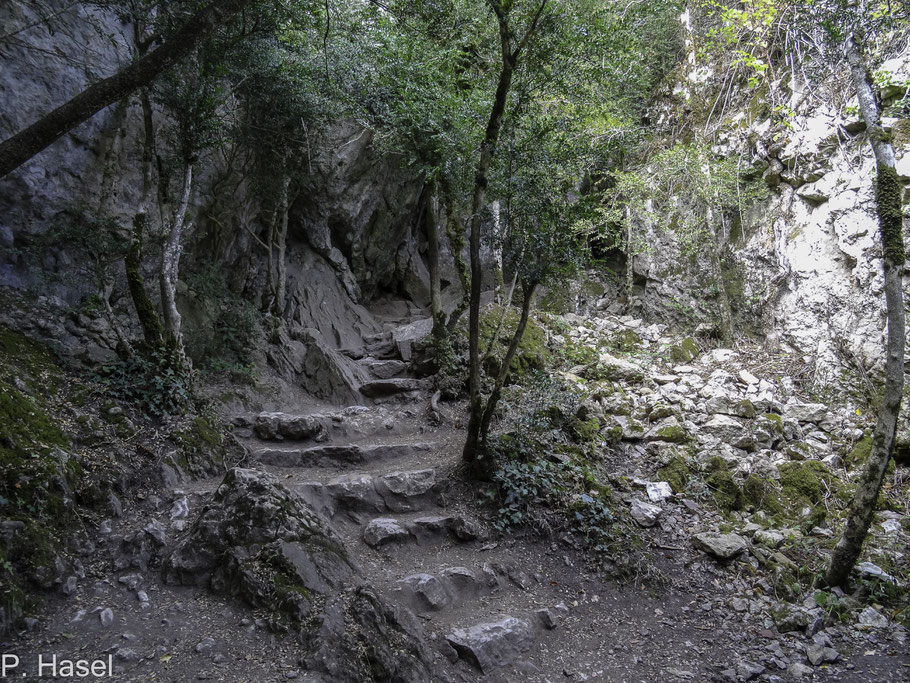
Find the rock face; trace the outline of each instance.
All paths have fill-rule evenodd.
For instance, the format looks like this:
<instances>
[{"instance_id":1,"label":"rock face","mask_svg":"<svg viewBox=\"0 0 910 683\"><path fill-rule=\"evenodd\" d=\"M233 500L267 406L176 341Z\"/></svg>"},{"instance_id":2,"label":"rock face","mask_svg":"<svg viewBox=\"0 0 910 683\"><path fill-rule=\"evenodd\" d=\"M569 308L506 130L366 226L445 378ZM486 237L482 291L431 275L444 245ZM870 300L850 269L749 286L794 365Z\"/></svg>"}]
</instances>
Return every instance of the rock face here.
<instances>
[{"instance_id":1,"label":"rock face","mask_svg":"<svg viewBox=\"0 0 910 683\"><path fill-rule=\"evenodd\" d=\"M205 506L165 562L163 572L166 582L209 587L215 591L240 596L252 604L285 614L301 627L300 636L307 648L307 667L324 672L337 681L385 680L419 681L428 679L426 664L429 660L421 630L414 615L381 599L369 586L359 585L357 568L350 559L342 541L312 507L270 475L259 471L236 468L228 473L209 504Z\"/></svg>"}]
</instances>

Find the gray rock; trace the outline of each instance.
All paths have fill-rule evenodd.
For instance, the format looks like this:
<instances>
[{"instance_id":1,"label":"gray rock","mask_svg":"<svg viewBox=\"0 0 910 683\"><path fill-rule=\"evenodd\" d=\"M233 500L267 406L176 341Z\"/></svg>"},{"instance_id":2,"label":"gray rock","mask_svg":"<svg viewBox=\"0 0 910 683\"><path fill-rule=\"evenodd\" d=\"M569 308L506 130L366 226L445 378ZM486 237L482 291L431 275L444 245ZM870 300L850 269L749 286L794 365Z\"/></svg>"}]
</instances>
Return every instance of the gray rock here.
<instances>
[{"instance_id":1,"label":"gray rock","mask_svg":"<svg viewBox=\"0 0 910 683\"><path fill-rule=\"evenodd\" d=\"M827 405L816 403L806 403L795 402L784 405L784 416L800 423L817 423L824 420L828 410Z\"/></svg>"},{"instance_id":2,"label":"gray rock","mask_svg":"<svg viewBox=\"0 0 910 683\"><path fill-rule=\"evenodd\" d=\"M631 502L631 515L636 522L644 527L651 527L655 525L662 513L662 508L656 505L650 504L636 499Z\"/></svg>"},{"instance_id":3,"label":"gray rock","mask_svg":"<svg viewBox=\"0 0 910 683\"><path fill-rule=\"evenodd\" d=\"M215 642L212 637L206 637L197 643L195 647L195 652L200 653L204 653L209 651L214 648Z\"/></svg>"},{"instance_id":4,"label":"gray rock","mask_svg":"<svg viewBox=\"0 0 910 683\"><path fill-rule=\"evenodd\" d=\"M376 548L395 542L400 542L408 540L412 538L411 532L401 526L397 520L389 518L377 518L368 523L363 532L363 538L365 543L371 547Z\"/></svg>"},{"instance_id":5,"label":"gray rock","mask_svg":"<svg viewBox=\"0 0 910 683\"><path fill-rule=\"evenodd\" d=\"M349 587L359 582L357 569L339 537L307 501L285 488L275 477L261 471L237 468L230 470L212 498L189 527L189 531L166 560L162 572L165 582L209 587L217 592L241 597L252 605L287 615L295 623L305 627L301 634L308 646L307 667L338 681L361 681L373 676L381 680L428 681L428 666L431 659L421 628L413 614L389 603L368 586ZM296 590L276 590L276 586L294 586Z\"/></svg>"},{"instance_id":6,"label":"gray rock","mask_svg":"<svg viewBox=\"0 0 910 683\"><path fill-rule=\"evenodd\" d=\"M294 440L300 440L317 439L325 434L325 428L322 422L316 417L312 415L291 415L279 412L263 412L256 416L253 430L260 439L273 440L284 438Z\"/></svg>"},{"instance_id":7,"label":"gray rock","mask_svg":"<svg viewBox=\"0 0 910 683\"><path fill-rule=\"evenodd\" d=\"M559 616L552 610L548 608L543 608L535 610L534 614L538 617L541 625L548 630L554 630L559 624Z\"/></svg>"},{"instance_id":8,"label":"gray rock","mask_svg":"<svg viewBox=\"0 0 910 683\"><path fill-rule=\"evenodd\" d=\"M404 512L418 509L423 502L429 499L437 483L434 469L390 473L379 478L375 483L375 489L384 502L388 509L399 512Z\"/></svg>"},{"instance_id":9,"label":"gray rock","mask_svg":"<svg viewBox=\"0 0 910 683\"><path fill-rule=\"evenodd\" d=\"M778 531L761 529L753 534L753 540L759 544L774 549L779 547L783 543L784 535Z\"/></svg>"},{"instance_id":10,"label":"gray rock","mask_svg":"<svg viewBox=\"0 0 910 683\"><path fill-rule=\"evenodd\" d=\"M398 599L410 604L419 612L440 610L450 603L451 598L442 581L431 575L423 573L406 577L396 582L393 593Z\"/></svg>"},{"instance_id":11,"label":"gray rock","mask_svg":"<svg viewBox=\"0 0 910 683\"><path fill-rule=\"evenodd\" d=\"M782 633L785 633L804 630L810 625L812 618L810 611L802 607L788 603L782 603L779 607L772 612L773 617L777 630Z\"/></svg>"},{"instance_id":12,"label":"gray rock","mask_svg":"<svg viewBox=\"0 0 910 683\"><path fill-rule=\"evenodd\" d=\"M113 611L109 608L105 608L99 612L99 618L101 623L103 627L110 627L113 623L114 619L114 615Z\"/></svg>"},{"instance_id":13,"label":"gray rock","mask_svg":"<svg viewBox=\"0 0 910 683\"><path fill-rule=\"evenodd\" d=\"M404 373L407 369L407 364L398 360L380 360L370 358L360 361L374 377L378 379L390 379L398 376Z\"/></svg>"},{"instance_id":14,"label":"gray rock","mask_svg":"<svg viewBox=\"0 0 910 683\"><path fill-rule=\"evenodd\" d=\"M158 521L156 520L146 525L143 530L150 537L157 543L162 546L166 544L166 531L163 525Z\"/></svg>"},{"instance_id":15,"label":"gray rock","mask_svg":"<svg viewBox=\"0 0 910 683\"><path fill-rule=\"evenodd\" d=\"M597 373L601 378L616 381L623 381L633 383L638 383L642 382L644 378L644 374L641 368L637 365L629 361L615 357L607 353L601 353L596 367Z\"/></svg>"},{"instance_id":16,"label":"gray rock","mask_svg":"<svg viewBox=\"0 0 910 683\"><path fill-rule=\"evenodd\" d=\"M703 432L715 437L721 441L740 448L746 448L752 445L754 441L741 422L729 416L717 414L701 428Z\"/></svg>"},{"instance_id":17,"label":"gray rock","mask_svg":"<svg viewBox=\"0 0 910 683\"><path fill-rule=\"evenodd\" d=\"M746 661L742 661L737 665L736 672L740 679L744 681L750 681L755 679L762 675L765 671L765 666L752 662Z\"/></svg>"},{"instance_id":18,"label":"gray rock","mask_svg":"<svg viewBox=\"0 0 910 683\"><path fill-rule=\"evenodd\" d=\"M858 625L870 628L886 628L888 625L888 619L874 608L875 607L868 606L860 612L857 622Z\"/></svg>"},{"instance_id":19,"label":"gray rock","mask_svg":"<svg viewBox=\"0 0 910 683\"><path fill-rule=\"evenodd\" d=\"M76 576L71 575L66 579L61 588L62 593L68 596L74 594L78 587L78 581Z\"/></svg>"},{"instance_id":20,"label":"gray rock","mask_svg":"<svg viewBox=\"0 0 910 683\"><path fill-rule=\"evenodd\" d=\"M823 645L819 643L813 643L807 647L806 655L807 659L813 666L818 666L822 664L837 661L840 655L835 649Z\"/></svg>"},{"instance_id":21,"label":"gray rock","mask_svg":"<svg viewBox=\"0 0 910 683\"><path fill-rule=\"evenodd\" d=\"M694 535L691 540L694 546L712 555L721 559L729 559L739 554L747 548L747 543L745 539L736 534L722 534L707 532Z\"/></svg>"},{"instance_id":22,"label":"gray rock","mask_svg":"<svg viewBox=\"0 0 910 683\"><path fill-rule=\"evenodd\" d=\"M427 380L422 380L410 378L392 378L383 380L375 380L366 382L360 386L360 392L365 396L372 398L377 398L397 394L425 390L429 390L433 385Z\"/></svg>"},{"instance_id":23,"label":"gray rock","mask_svg":"<svg viewBox=\"0 0 910 683\"><path fill-rule=\"evenodd\" d=\"M523 653L530 649L533 643L533 633L531 627L525 622L513 617L506 617L498 622L484 623L464 629L458 629L445 637L449 644L458 652L459 656L477 667L482 673L487 674L498 668L512 664L520 658Z\"/></svg>"}]
</instances>

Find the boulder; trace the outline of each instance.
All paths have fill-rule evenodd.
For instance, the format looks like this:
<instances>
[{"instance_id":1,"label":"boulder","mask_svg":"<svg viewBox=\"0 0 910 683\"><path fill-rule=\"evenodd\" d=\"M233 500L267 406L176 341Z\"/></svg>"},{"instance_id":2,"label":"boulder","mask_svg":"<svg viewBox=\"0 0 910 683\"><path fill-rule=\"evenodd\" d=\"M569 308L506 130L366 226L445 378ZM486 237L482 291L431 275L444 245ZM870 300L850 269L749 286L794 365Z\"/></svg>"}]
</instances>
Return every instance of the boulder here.
<instances>
[{"instance_id":1,"label":"boulder","mask_svg":"<svg viewBox=\"0 0 910 683\"><path fill-rule=\"evenodd\" d=\"M701 427L703 432L715 437L721 441L738 448L750 448L754 443L754 439L741 422L728 416L718 414Z\"/></svg>"},{"instance_id":2,"label":"boulder","mask_svg":"<svg viewBox=\"0 0 910 683\"><path fill-rule=\"evenodd\" d=\"M496 669L513 663L525 652L530 649L533 643L533 632L528 622L508 616L496 622L483 623L464 629L458 629L446 637L447 642L455 649L459 656L477 667L482 673L487 674Z\"/></svg>"},{"instance_id":3,"label":"boulder","mask_svg":"<svg viewBox=\"0 0 910 683\"><path fill-rule=\"evenodd\" d=\"M399 524L397 520L390 518L377 518L368 523L363 532L363 538L365 543L371 547L377 548L390 543L410 540L412 537L410 532Z\"/></svg>"},{"instance_id":4,"label":"boulder","mask_svg":"<svg viewBox=\"0 0 910 683\"><path fill-rule=\"evenodd\" d=\"M663 510L659 506L644 502L636 499L632 501L631 508L631 514L637 523L644 527L650 527L655 526Z\"/></svg>"},{"instance_id":5,"label":"boulder","mask_svg":"<svg viewBox=\"0 0 910 683\"><path fill-rule=\"evenodd\" d=\"M800 423L817 423L824 420L828 410L827 405L816 403L806 403L795 402L784 405L784 416Z\"/></svg>"},{"instance_id":6,"label":"boulder","mask_svg":"<svg viewBox=\"0 0 910 683\"><path fill-rule=\"evenodd\" d=\"M319 419L312 415L290 415L279 412L263 412L256 416L253 428L258 437L265 440L275 440L283 438L294 440L318 439L325 435L325 427Z\"/></svg>"},{"instance_id":7,"label":"boulder","mask_svg":"<svg viewBox=\"0 0 910 683\"><path fill-rule=\"evenodd\" d=\"M723 534L707 532L694 535L691 540L694 546L715 557L722 559L729 559L734 557L739 554L747 548L747 543L745 539L736 534Z\"/></svg>"}]
</instances>

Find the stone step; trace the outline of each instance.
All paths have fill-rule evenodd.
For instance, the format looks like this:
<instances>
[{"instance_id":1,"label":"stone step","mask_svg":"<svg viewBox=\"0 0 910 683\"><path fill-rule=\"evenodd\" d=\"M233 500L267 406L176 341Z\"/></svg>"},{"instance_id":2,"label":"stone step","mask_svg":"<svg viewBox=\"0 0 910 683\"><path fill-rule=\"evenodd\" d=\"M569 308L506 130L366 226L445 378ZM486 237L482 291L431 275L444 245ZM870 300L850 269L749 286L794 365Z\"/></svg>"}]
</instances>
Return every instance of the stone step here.
<instances>
[{"instance_id":1,"label":"stone step","mask_svg":"<svg viewBox=\"0 0 910 683\"><path fill-rule=\"evenodd\" d=\"M350 406L339 411L327 411L301 414L276 411L268 411L253 415L242 415L234 418L233 425L239 429L235 433L241 437L254 437L267 441L282 441L323 442L330 440L363 438L381 435L401 435L414 433L420 426L408 418L411 414L382 407Z\"/></svg>"},{"instance_id":2,"label":"stone step","mask_svg":"<svg viewBox=\"0 0 910 683\"><path fill-rule=\"evenodd\" d=\"M362 534L363 541L372 548L385 550L409 544L430 545L446 541L467 542L483 540L487 537L486 530L478 522L461 515L429 515L404 519L400 518L384 517L374 518L364 526Z\"/></svg>"},{"instance_id":3,"label":"stone step","mask_svg":"<svg viewBox=\"0 0 910 683\"><path fill-rule=\"evenodd\" d=\"M503 592L513 587L525 591L531 590L539 584L519 567L508 567L496 562L485 562L479 570L461 566L448 566L430 572L419 572L394 581L387 596L419 614L454 608L481 597Z\"/></svg>"},{"instance_id":4,"label":"stone step","mask_svg":"<svg viewBox=\"0 0 910 683\"><path fill-rule=\"evenodd\" d=\"M364 396L371 398L379 398L398 394L432 389L432 380L410 378L402 377L386 379L376 380L362 384L359 389Z\"/></svg>"},{"instance_id":5,"label":"stone step","mask_svg":"<svg viewBox=\"0 0 910 683\"><path fill-rule=\"evenodd\" d=\"M305 447L293 446L265 446L253 450L252 456L262 464L283 467L347 466L360 465L409 457L418 453L432 450L436 444L432 443L408 443L404 444L335 444Z\"/></svg>"},{"instance_id":6,"label":"stone step","mask_svg":"<svg viewBox=\"0 0 910 683\"><path fill-rule=\"evenodd\" d=\"M352 474L335 477L326 482L303 482L290 487L331 519L341 512L354 513L350 515L357 521L357 513L410 512L425 511L435 507L440 487L434 469L408 470L379 475L369 474Z\"/></svg>"},{"instance_id":7,"label":"stone step","mask_svg":"<svg viewBox=\"0 0 910 683\"><path fill-rule=\"evenodd\" d=\"M400 377L406 373L408 369L408 365L404 362L400 360L382 360L370 357L358 360L358 363L364 367L370 375L378 380L386 380Z\"/></svg>"}]
</instances>

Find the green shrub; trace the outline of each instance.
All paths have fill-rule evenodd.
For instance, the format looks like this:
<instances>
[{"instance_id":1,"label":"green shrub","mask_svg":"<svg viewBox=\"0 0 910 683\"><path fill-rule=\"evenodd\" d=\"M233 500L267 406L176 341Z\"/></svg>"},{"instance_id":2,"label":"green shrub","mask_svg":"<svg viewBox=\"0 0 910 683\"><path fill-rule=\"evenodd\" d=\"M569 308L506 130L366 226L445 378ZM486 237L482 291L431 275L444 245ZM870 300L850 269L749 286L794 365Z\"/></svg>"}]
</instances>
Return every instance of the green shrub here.
<instances>
[{"instance_id":1,"label":"green shrub","mask_svg":"<svg viewBox=\"0 0 910 683\"><path fill-rule=\"evenodd\" d=\"M197 400L193 391L192 372L183 359L171 349L162 347L148 349L140 348L130 357L104 366L98 372L99 380L104 386L109 397L134 404L151 416L180 415L196 407Z\"/></svg>"}]
</instances>

